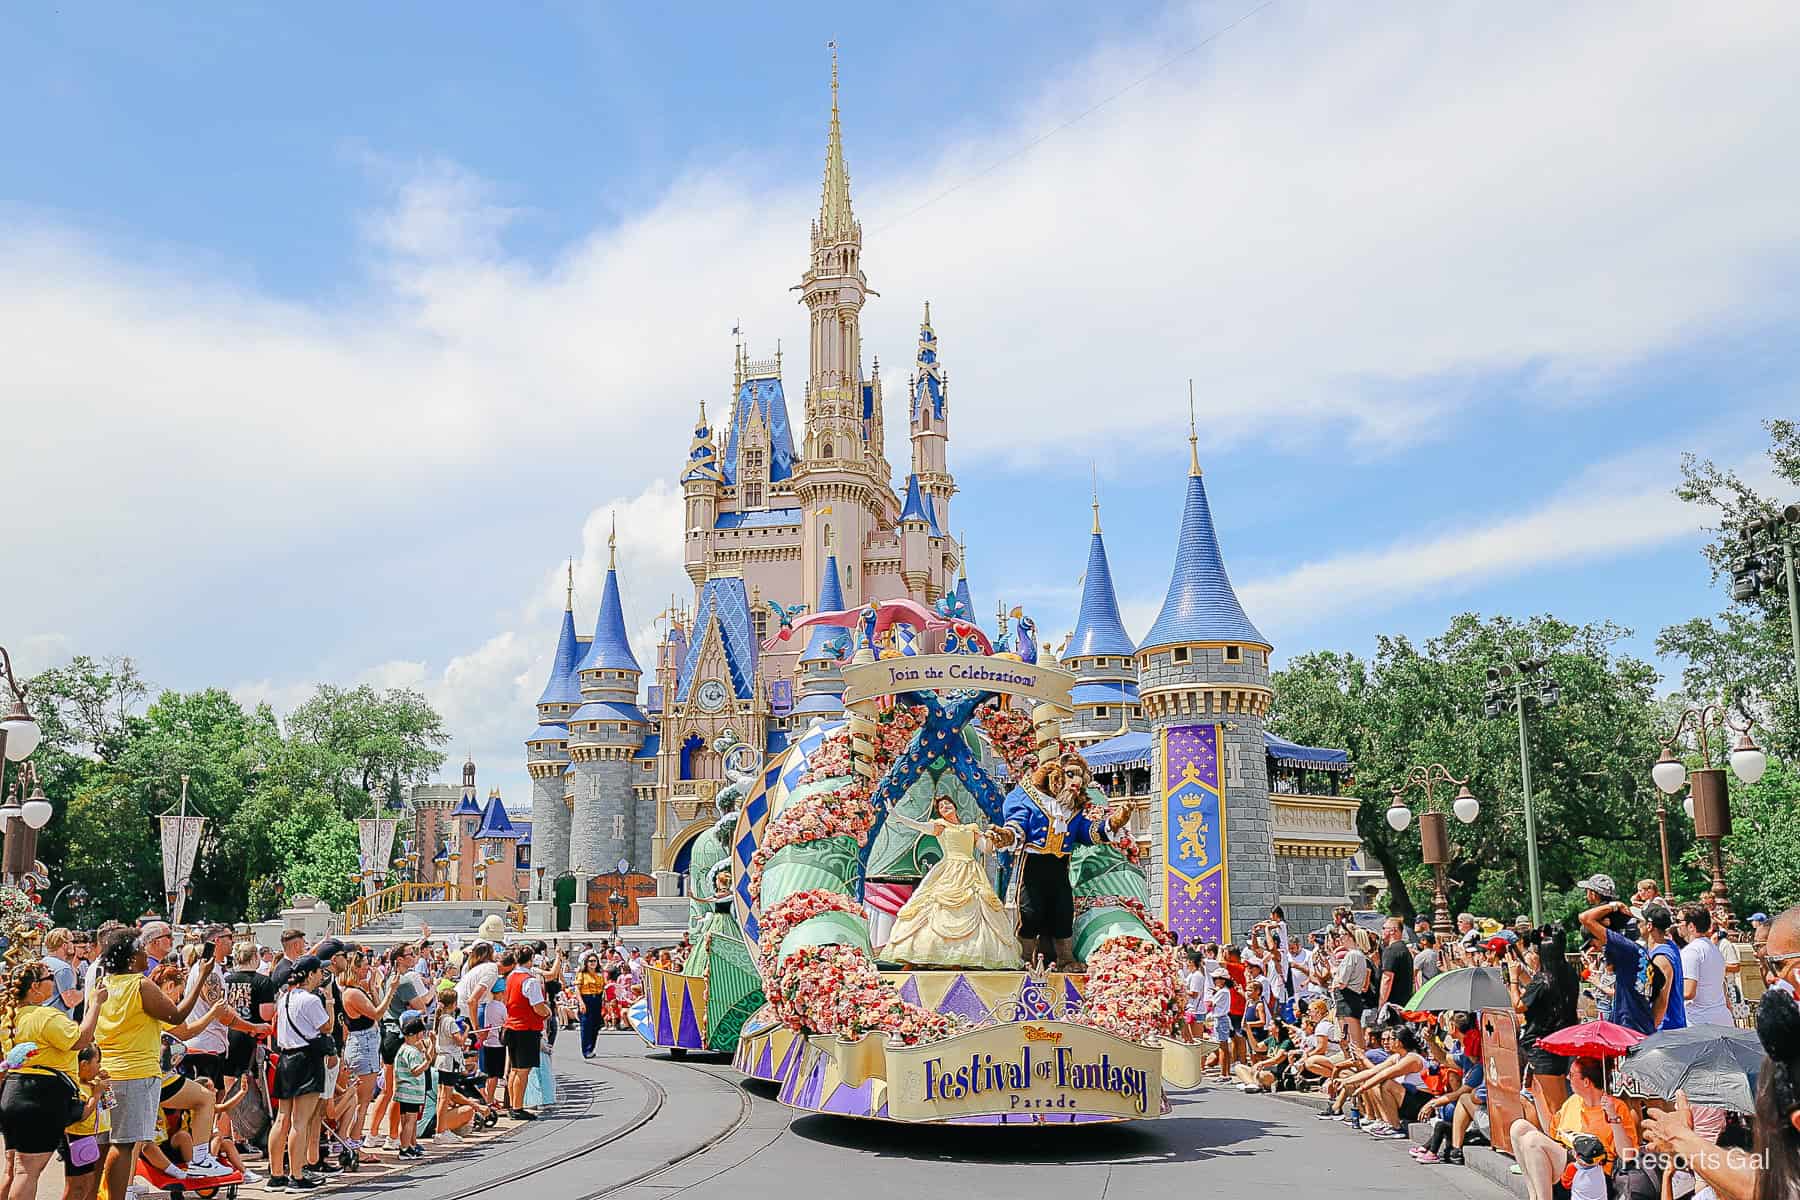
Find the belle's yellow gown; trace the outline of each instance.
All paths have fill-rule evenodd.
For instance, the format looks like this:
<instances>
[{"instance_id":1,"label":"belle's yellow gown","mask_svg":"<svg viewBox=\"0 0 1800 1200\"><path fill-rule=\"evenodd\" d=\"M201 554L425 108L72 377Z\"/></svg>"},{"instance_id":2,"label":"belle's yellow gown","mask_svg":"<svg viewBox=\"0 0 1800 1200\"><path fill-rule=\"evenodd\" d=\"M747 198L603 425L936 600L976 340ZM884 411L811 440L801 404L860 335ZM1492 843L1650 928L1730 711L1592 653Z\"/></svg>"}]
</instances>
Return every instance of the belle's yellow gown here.
<instances>
[{"instance_id":1,"label":"belle's yellow gown","mask_svg":"<svg viewBox=\"0 0 1800 1200\"><path fill-rule=\"evenodd\" d=\"M1014 922L993 890L975 854L979 826L971 824L945 824L937 836L945 856L924 877L913 894L896 916L894 927L880 957L909 966L1001 970L1021 968Z\"/></svg>"}]
</instances>

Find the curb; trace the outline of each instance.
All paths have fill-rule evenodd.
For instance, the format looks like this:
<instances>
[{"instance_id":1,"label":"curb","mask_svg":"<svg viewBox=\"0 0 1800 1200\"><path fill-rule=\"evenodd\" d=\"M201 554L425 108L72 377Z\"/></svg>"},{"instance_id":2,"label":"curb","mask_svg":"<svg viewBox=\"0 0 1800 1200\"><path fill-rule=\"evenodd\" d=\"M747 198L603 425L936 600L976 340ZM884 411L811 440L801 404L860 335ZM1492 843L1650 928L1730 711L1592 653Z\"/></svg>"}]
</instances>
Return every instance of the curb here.
<instances>
[{"instance_id":1,"label":"curb","mask_svg":"<svg viewBox=\"0 0 1800 1200\"><path fill-rule=\"evenodd\" d=\"M1487 1146L1465 1145L1464 1150L1465 1160L1469 1168L1493 1184L1524 1200L1528 1200L1528 1191L1523 1176L1511 1173L1514 1159ZM1278 1092L1274 1093L1256 1093L1319 1111L1325 1110L1326 1102L1321 1093ZM1407 1128L1411 1144L1423 1145L1430 1139L1430 1123L1414 1122Z\"/></svg>"}]
</instances>

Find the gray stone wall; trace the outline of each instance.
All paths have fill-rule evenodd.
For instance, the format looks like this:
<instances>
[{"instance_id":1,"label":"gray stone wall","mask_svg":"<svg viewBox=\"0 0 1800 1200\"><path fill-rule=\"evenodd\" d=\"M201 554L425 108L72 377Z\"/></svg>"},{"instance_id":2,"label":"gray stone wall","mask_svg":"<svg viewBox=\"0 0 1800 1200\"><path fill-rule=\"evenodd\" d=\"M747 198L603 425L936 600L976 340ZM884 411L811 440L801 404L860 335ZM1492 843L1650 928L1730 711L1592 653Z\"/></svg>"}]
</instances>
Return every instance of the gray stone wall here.
<instances>
[{"instance_id":1,"label":"gray stone wall","mask_svg":"<svg viewBox=\"0 0 1800 1200\"><path fill-rule=\"evenodd\" d=\"M1277 855L1276 866L1281 898L1291 931L1298 935L1329 925L1332 909L1348 903L1347 860L1341 858L1295 857Z\"/></svg>"},{"instance_id":2,"label":"gray stone wall","mask_svg":"<svg viewBox=\"0 0 1800 1200\"><path fill-rule=\"evenodd\" d=\"M564 779L560 775L547 778L533 778L531 812L532 822L531 845L531 861L534 868L544 867L546 883L570 869L570 839L572 815L563 803Z\"/></svg>"},{"instance_id":3,"label":"gray stone wall","mask_svg":"<svg viewBox=\"0 0 1800 1200\"><path fill-rule=\"evenodd\" d=\"M578 874L591 875L612 872L619 858L633 858L634 838L632 826L633 805L631 794L630 760L607 759L576 763L576 791L571 836L571 869Z\"/></svg>"},{"instance_id":4,"label":"gray stone wall","mask_svg":"<svg viewBox=\"0 0 1800 1200\"><path fill-rule=\"evenodd\" d=\"M628 856L636 872L650 873L655 870L653 843L656 818L656 808L654 799L644 800L639 793L634 793L628 823L632 848Z\"/></svg>"}]
</instances>

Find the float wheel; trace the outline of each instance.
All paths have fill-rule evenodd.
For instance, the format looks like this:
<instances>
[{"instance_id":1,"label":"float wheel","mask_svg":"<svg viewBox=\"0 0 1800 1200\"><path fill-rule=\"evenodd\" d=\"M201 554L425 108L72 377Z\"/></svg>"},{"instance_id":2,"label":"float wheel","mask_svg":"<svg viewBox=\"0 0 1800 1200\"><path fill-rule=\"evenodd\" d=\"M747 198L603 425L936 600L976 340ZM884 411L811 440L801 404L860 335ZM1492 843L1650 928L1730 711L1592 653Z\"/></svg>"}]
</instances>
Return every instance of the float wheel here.
<instances>
[{"instance_id":1,"label":"float wheel","mask_svg":"<svg viewBox=\"0 0 1800 1200\"><path fill-rule=\"evenodd\" d=\"M676 1047L671 1047L669 1052L670 1056L673 1061L683 1061L687 1056L687 1049Z\"/></svg>"},{"instance_id":2,"label":"float wheel","mask_svg":"<svg viewBox=\"0 0 1800 1200\"><path fill-rule=\"evenodd\" d=\"M217 1195L219 1188L215 1187L203 1189L194 1189L193 1195L200 1198L200 1200L208 1200Z\"/></svg>"}]
</instances>

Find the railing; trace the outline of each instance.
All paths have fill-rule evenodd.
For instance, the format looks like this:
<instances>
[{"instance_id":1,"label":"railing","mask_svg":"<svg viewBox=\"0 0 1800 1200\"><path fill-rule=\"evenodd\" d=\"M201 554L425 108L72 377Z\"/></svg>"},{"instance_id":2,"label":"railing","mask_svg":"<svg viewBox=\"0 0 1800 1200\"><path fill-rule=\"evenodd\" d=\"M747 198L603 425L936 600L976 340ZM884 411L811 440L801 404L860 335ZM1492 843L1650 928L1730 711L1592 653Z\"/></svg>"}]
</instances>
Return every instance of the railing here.
<instances>
[{"instance_id":1,"label":"railing","mask_svg":"<svg viewBox=\"0 0 1800 1200\"><path fill-rule=\"evenodd\" d=\"M487 885L467 885L451 882L401 882L352 901L345 910L344 931L349 934L381 918L399 913L407 903L435 901L486 901L503 903L506 907L504 919L510 930L523 930L526 913L524 905L506 899L493 893Z\"/></svg>"}]
</instances>

